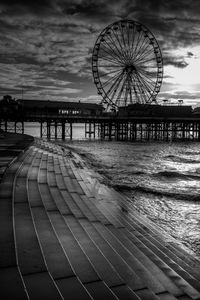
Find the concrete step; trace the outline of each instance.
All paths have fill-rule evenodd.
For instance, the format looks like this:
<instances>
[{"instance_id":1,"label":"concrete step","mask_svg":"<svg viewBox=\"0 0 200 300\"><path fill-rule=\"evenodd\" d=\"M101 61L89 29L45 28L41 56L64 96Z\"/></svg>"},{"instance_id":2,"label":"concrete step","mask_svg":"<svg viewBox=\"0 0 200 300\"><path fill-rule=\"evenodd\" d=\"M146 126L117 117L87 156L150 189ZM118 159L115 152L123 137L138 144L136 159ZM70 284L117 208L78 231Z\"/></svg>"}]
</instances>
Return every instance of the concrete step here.
<instances>
[{"instance_id":1,"label":"concrete step","mask_svg":"<svg viewBox=\"0 0 200 300\"><path fill-rule=\"evenodd\" d=\"M23 166L23 160L27 159L29 152L27 151L16 160L5 173L3 182L6 184L10 181L10 190L4 190L4 198L1 197L0 206L0 264L0 278L1 286L0 291L2 299L28 299L27 292L26 294L24 283L17 265L15 247L15 239L13 221L13 190L15 186L16 179L16 175ZM2 183L0 189L5 189L5 185Z\"/></svg>"},{"instance_id":2,"label":"concrete step","mask_svg":"<svg viewBox=\"0 0 200 300\"><path fill-rule=\"evenodd\" d=\"M164 269L168 268L173 270L175 273L186 281L192 286L199 291L200 291L200 282L197 280L191 275L193 273L189 273L175 262L173 260L171 257L166 255L164 251L163 252L158 249L153 243L148 241L145 237L141 236L140 234L139 238L137 233L136 239L137 238L142 242L142 246L141 244L140 247L145 249L149 256L151 255L151 260L155 259L155 263L159 264L160 269L164 264ZM135 242L135 238L131 237L134 235L133 232L131 236L129 233L129 238ZM148 247L147 250L144 246L144 245Z\"/></svg>"},{"instance_id":3,"label":"concrete step","mask_svg":"<svg viewBox=\"0 0 200 300\"><path fill-rule=\"evenodd\" d=\"M0 200L1 198L0 205L0 240L1 244L0 251L0 267L12 267L16 266L16 262L15 245L14 241L13 220L13 190L16 178L16 174L22 165L22 162L25 158L27 154L21 155L21 161L15 161L5 173L2 181L0 187Z\"/></svg>"},{"instance_id":4,"label":"concrete step","mask_svg":"<svg viewBox=\"0 0 200 300\"><path fill-rule=\"evenodd\" d=\"M0 289L1 299L5 299L8 300L13 299L20 300L24 300L28 299L28 298L22 278L18 268L16 267L8 267L6 268L1 268L0 271Z\"/></svg>"},{"instance_id":5,"label":"concrete step","mask_svg":"<svg viewBox=\"0 0 200 300\"><path fill-rule=\"evenodd\" d=\"M61 292L64 299L69 299L70 296L70 300L91 300L96 299L91 296L88 291L80 281L77 277L69 277L67 278L62 278L55 280L56 283L58 287Z\"/></svg>"},{"instance_id":6,"label":"concrete step","mask_svg":"<svg viewBox=\"0 0 200 300\"><path fill-rule=\"evenodd\" d=\"M136 247L139 245L130 239L130 235L125 235L125 230L121 229L116 229L114 226L110 225L111 226L107 226L107 228L120 242L122 244L132 253L134 253L134 255L147 269L151 270L152 277L154 277L157 281L162 283L162 284L166 289L166 291L170 292L172 295L176 296L180 296L184 294L182 290L173 282L173 279L170 279L154 262L150 259L149 252L145 251L139 247Z\"/></svg>"},{"instance_id":7,"label":"concrete step","mask_svg":"<svg viewBox=\"0 0 200 300\"><path fill-rule=\"evenodd\" d=\"M188 253L184 255L183 254L183 250L181 249L177 249L175 250L176 247L170 247L170 243L172 243L168 240L164 243L156 239L156 234L151 234L150 232L149 237L149 239L151 242L153 244L159 249L162 256L163 256L162 252L163 253L168 257L169 257L177 264L184 269L199 281L200 281L200 266L199 262L195 262L195 260L192 260L185 257L187 256L188 258ZM140 231L141 236L144 236L144 232L140 229L139 233Z\"/></svg>"},{"instance_id":8,"label":"concrete step","mask_svg":"<svg viewBox=\"0 0 200 300\"><path fill-rule=\"evenodd\" d=\"M62 191L61 191L56 187L54 187L50 186L49 188L51 195L51 196L54 201L57 208L60 212L62 214L68 215L73 213L72 212L66 201L64 200L63 196Z\"/></svg>"},{"instance_id":9,"label":"concrete step","mask_svg":"<svg viewBox=\"0 0 200 300\"><path fill-rule=\"evenodd\" d=\"M31 209L34 222L35 226L42 250L48 269L53 278L57 279L75 276L73 271L69 263L59 242L55 234L44 207L34 207Z\"/></svg>"},{"instance_id":10,"label":"concrete step","mask_svg":"<svg viewBox=\"0 0 200 300\"><path fill-rule=\"evenodd\" d=\"M93 299L98 300L106 299L107 300L114 300L119 299L114 294L111 289L109 289L107 285L104 282L100 281L96 281L98 282L92 282L85 284L85 286L86 288L93 298Z\"/></svg>"},{"instance_id":11,"label":"concrete step","mask_svg":"<svg viewBox=\"0 0 200 300\"><path fill-rule=\"evenodd\" d=\"M80 196L82 200L85 204L90 209L92 213L96 218L99 221L103 224L106 225L111 224L111 223L108 218L106 218L104 214L100 211L96 205L95 205L97 200L93 197L88 198L87 196L83 195Z\"/></svg>"},{"instance_id":12,"label":"concrete step","mask_svg":"<svg viewBox=\"0 0 200 300\"><path fill-rule=\"evenodd\" d=\"M19 266L22 273L22 275L34 273L38 273L46 271L46 267L41 251L38 241L34 226L29 207L28 203L15 203L14 208L15 229L16 239L16 244L18 259Z\"/></svg>"},{"instance_id":13,"label":"concrete step","mask_svg":"<svg viewBox=\"0 0 200 300\"><path fill-rule=\"evenodd\" d=\"M82 213L88 220L92 222L97 221L98 221L98 220L94 214L93 214L91 210L84 202L81 196L77 193L71 193L71 196L76 204L80 209Z\"/></svg>"},{"instance_id":14,"label":"concrete step","mask_svg":"<svg viewBox=\"0 0 200 300\"><path fill-rule=\"evenodd\" d=\"M199 282L196 281L188 274L183 270L179 272L179 266L172 261L170 257L166 256L163 252L163 255L161 255L161 264L159 266L161 269L161 265L164 263L162 260L163 259L169 264L170 261L170 265L165 264L165 267L162 268L164 269L166 274L166 268L169 269L169 273L167 275L174 279L174 275L178 286L181 286L183 290L186 294L190 293L190 295L198 295L199 286ZM141 228L137 226L137 223L135 227L134 225L133 227L134 221L133 219L131 224L123 217L123 221L121 221L123 216L121 211L119 208L113 206L108 211L108 207L110 207L107 202L107 206L102 200L100 207L104 212L104 213L108 215L106 216L111 219L113 218L117 220L118 215L120 215L120 221L125 225L127 229L134 232L134 234L139 234L140 238L144 240L144 244L145 243L149 245L149 238L151 238L146 232L143 235L138 232L138 227L141 232ZM156 248L151 242L151 247L153 247L153 250L156 254ZM116 223L112 221L113 224L116 225Z\"/></svg>"},{"instance_id":15,"label":"concrete step","mask_svg":"<svg viewBox=\"0 0 200 300\"><path fill-rule=\"evenodd\" d=\"M128 218L125 220L124 218L123 223L129 231L133 233L145 244L159 257L161 261L163 261L179 275L198 290L199 290L200 286L198 281L192 276L190 275L173 260L173 255L171 259L171 257L165 254L165 247L164 247L153 238L152 237L146 230L139 226L135 221L135 219L128 222Z\"/></svg>"},{"instance_id":16,"label":"concrete step","mask_svg":"<svg viewBox=\"0 0 200 300\"><path fill-rule=\"evenodd\" d=\"M44 271L46 272L27 274L23 276L23 277L26 287L29 297L29 299L42 299L55 300L59 300L63 299L54 282L47 271Z\"/></svg>"},{"instance_id":17,"label":"concrete step","mask_svg":"<svg viewBox=\"0 0 200 300\"><path fill-rule=\"evenodd\" d=\"M66 202L66 204L69 208L71 212L77 219L82 218L84 218L85 217L81 210L74 201L71 195L68 191L62 190L61 189L61 193L65 202Z\"/></svg>"},{"instance_id":18,"label":"concrete step","mask_svg":"<svg viewBox=\"0 0 200 300\"><path fill-rule=\"evenodd\" d=\"M81 248L87 256L97 272L102 280L110 287L125 284L124 280L122 279L109 262L103 255L89 237L83 229L79 222L72 216L64 216L65 221L66 223L76 240L79 244Z\"/></svg>"},{"instance_id":19,"label":"concrete step","mask_svg":"<svg viewBox=\"0 0 200 300\"><path fill-rule=\"evenodd\" d=\"M125 246L120 243L109 231L106 227L99 223L94 223L95 227L98 231L110 245L110 246L114 248L117 252L126 262L132 269L142 280L142 281L146 283L147 287L155 293L161 293L166 291L165 287L158 281L154 278L151 272L151 270L146 269L142 263L129 251L127 250Z\"/></svg>"},{"instance_id":20,"label":"concrete step","mask_svg":"<svg viewBox=\"0 0 200 300\"><path fill-rule=\"evenodd\" d=\"M129 207L128 212L127 219L133 220L138 227L138 231L140 231L142 235L148 234L154 244L163 251L181 266L185 269L200 281L200 261L196 259L190 255L174 241L171 237L167 237L167 233L162 234L159 228L158 228L148 220L147 220L145 216L140 215L140 213L136 212L131 202L129 200L128 205ZM115 196L119 198L122 208L127 199L115 191L114 190ZM163 240L165 241L163 244Z\"/></svg>"},{"instance_id":21,"label":"concrete step","mask_svg":"<svg viewBox=\"0 0 200 300\"><path fill-rule=\"evenodd\" d=\"M79 222L85 231L98 248L112 265L120 275L122 278L126 283L132 290L132 291L146 288L146 283L141 280L125 261L110 245L100 234L96 229L92 223L85 219L80 219Z\"/></svg>"},{"instance_id":22,"label":"concrete step","mask_svg":"<svg viewBox=\"0 0 200 300\"><path fill-rule=\"evenodd\" d=\"M93 267L88 259L80 247L78 243L75 239L73 235L67 226L62 216L57 212L48 212L48 215L50 219L59 240L67 256L76 275L81 281L84 284L89 282L93 282L101 280L100 279L99 275L96 273Z\"/></svg>"},{"instance_id":23,"label":"concrete step","mask_svg":"<svg viewBox=\"0 0 200 300\"><path fill-rule=\"evenodd\" d=\"M39 189L38 189L42 199L43 204L47 212L48 211L53 211L57 210L58 212L58 208L55 203L55 202L52 198L52 196L50 192L48 184L43 183L39 183L38 185Z\"/></svg>"}]
</instances>

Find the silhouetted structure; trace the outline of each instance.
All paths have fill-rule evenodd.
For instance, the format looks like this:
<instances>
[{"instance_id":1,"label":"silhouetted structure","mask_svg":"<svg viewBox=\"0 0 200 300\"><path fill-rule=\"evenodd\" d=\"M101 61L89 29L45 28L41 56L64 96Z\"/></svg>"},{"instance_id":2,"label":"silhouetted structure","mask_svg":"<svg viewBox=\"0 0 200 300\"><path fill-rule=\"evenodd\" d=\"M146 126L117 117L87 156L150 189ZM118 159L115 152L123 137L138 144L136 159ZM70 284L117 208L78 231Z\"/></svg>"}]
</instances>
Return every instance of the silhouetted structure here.
<instances>
[{"instance_id":1,"label":"silhouetted structure","mask_svg":"<svg viewBox=\"0 0 200 300\"><path fill-rule=\"evenodd\" d=\"M105 112L102 105L92 103L70 102L64 102L37 100L16 100L6 97L0 103L0 128L6 131L24 132L24 122L40 122L40 133L41 137L60 139L73 138L73 123L85 123L85 138L95 138L112 140L112 139L125 141L144 140L163 140L167 141L176 140L193 140L200 141L200 115L198 109L192 110L191 106L170 105L164 106L160 105L138 104L131 104L126 107L120 107L117 112ZM9 129L9 125L11 121L13 126Z\"/></svg>"}]
</instances>

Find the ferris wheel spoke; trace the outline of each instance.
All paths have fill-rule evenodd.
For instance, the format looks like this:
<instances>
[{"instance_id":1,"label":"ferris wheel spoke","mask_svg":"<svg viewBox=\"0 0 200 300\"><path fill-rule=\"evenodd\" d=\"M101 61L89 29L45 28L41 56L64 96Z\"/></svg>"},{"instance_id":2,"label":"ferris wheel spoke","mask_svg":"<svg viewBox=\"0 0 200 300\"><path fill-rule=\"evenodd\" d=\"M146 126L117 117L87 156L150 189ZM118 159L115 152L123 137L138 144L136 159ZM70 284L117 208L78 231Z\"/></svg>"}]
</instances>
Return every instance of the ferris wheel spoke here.
<instances>
[{"instance_id":1,"label":"ferris wheel spoke","mask_svg":"<svg viewBox=\"0 0 200 300\"><path fill-rule=\"evenodd\" d=\"M158 74L154 73L156 76L154 77L151 75L150 75L145 71L141 69L139 73L143 76L147 78L153 82L154 82L153 78L155 79L156 78L157 80L157 75Z\"/></svg>"},{"instance_id":2,"label":"ferris wheel spoke","mask_svg":"<svg viewBox=\"0 0 200 300\"><path fill-rule=\"evenodd\" d=\"M139 104L140 101L136 87L137 83L136 85L136 80L133 81L132 77L131 76L131 80L134 93L136 100L136 104L138 102Z\"/></svg>"},{"instance_id":3,"label":"ferris wheel spoke","mask_svg":"<svg viewBox=\"0 0 200 300\"><path fill-rule=\"evenodd\" d=\"M140 51L136 53L135 58L136 59L137 59L144 56L148 55L148 53L152 53L154 58L155 54L154 53L154 48L153 48L148 44L150 43L145 43L143 46L143 47Z\"/></svg>"},{"instance_id":4,"label":"ferris wheel spoke","mask_svg":"<svg viewBox=\"0 0 200 300\"><path fill-rule=\"evenodd\" d=\"M125 97L124 98L125 106L127 106L127 102L129 91L129 80L127 77L127 80L125 88L126 88L125 91Z\"/></svg>"},{"instance_id":5,"label":"ferris wheel spoke","mask_svg":"<svg viewBox=\"0 0 200 300\"><path fill-rule=\"evenodd\" d=\"M143 75L139 74L140 78L142 78L146 83L147 85L148 83L148 87L149 85L152 89L155 85L155 82L150 79L151 78L146 77Z\"/></svg>"},{"instance_id":6,"label":"ferris wheel spoke","mask_svg":"<svg viewBox=\"0 0 200 300\"><path fill-rule=\"evenodd\" d=\"M132 58L131 45L130 36L131 34L129 26L125 29L128 29L126 30L127 36L127 40L128 44L127 42L128 46L127 52L128 54L129 60L130 62Z\"/></svg>"},{"instance_id":7,"label":"ferris wheel spoke","mask_svg":"<svg viewBox=\"0 0 200 300\"><path fill-rule=\"evenodd\" d=\"M120 75L109 90L109 94L111 94L110 99L112 102L117 91L117 88L120 84L123 78L123 73L120 74Z\"/></svg>"},{"instance_id":8,"label":"ferris wheel spoke","mask_svg":"<svg viewBox=\"0 0 200 300\"><path fill-rule=\"evenodd\" d=\"M118 73L113 76L115 77L112 77L103 83L102 82L102 87L104 87L104 88L108 85L110 84L120 75L121 71L118 72Z\"/></svg>"},{"instance_id":9,"label":"ferris wheel spoke","mask_svg":"<svg viewBox=\"0 0 200 300\"><path fill-rule=\"evenodd\" d=\"M130 46L129 31L129 27L127 26L124 27L126 28L122 31L124 32L125 30L124 38L125 38L126 48L126 53L129 63L131 60L130 50Z\"/></svg>"},{"instance_id":10,"label":"ferris wheel spoke","mask_svg":"<svg viewBox=\"0 0 200 300\"><path fill-rule=\"evenodd\" d=\"M141 74L137 74L138 77L141 83L145 86L147 91L149 91L149 93L153 90L154 90L155 83L153 86L147 79L145 79L141 76L139 75Z\"/></svg>"},{"instance_id":11,"label":"ferris wheel spoke","mask_svg":"<svg viewBox=\"0 0 200 300\"><path fill-rule=\"evenodd\" d=\"M146 47L148 45L149 47L149 41L145 35L146 34L142 34L142 37L141 37L139 46L137 52L135 52L135 58L141 49L142 48Z\"/></svg>"},{"instance_id":12,"label":"ferris wheel spoke","mask_svg":"<svg viewBox=\"0 0 200 300\"><path fill-rule=\"evenodd\" d=\"M113 51L110 45L104 43L101 47L101 52L102 50L106 52L109 57L116 61L116 63L120 63L121 61L120 56L115 55L115 53L113 53Z\"/></svg>"},{"instance_id":13,"label":"ferris wheel spoke","mask_svg":"<svg viewBox=\"0 0 200 300\"><path fill-rule=\"evenodd\" d=\"M116 98L116 104L120 102L121 97L124 90L125 82L126 78L124 78L124 80L121 85L121 89L120 87L119 92Z\"/></svg>"},{"instance_id":14,"label":"ferris wheel spoke","mask_svg":"<svg viewBox=\"0 0 200 300\"><path fill-rule=\"evenodd\" d=\"M144 63L146 64L147 62L156 63L156 61L152 61L154 57L153 54L151 50L149 50L149 51L139 56L135 62L135 63L142 64L140 63Z\"/></svg>"},{"instance_id":15,"label":"ferris wheel spoke","mask_svg":"<svg viewBox=\"0 0 200 300\"><path fill-rule=\"evenodd\" d=\"M121 23L119 27L120 29L120 34L122 39L123 45L124 43L124 47L126 47L124 37L122 26L122 25Z\"/></svg>"},{"instance_id":16,"label":"ferris wheel spoke","mask_svg":"<svg viewBox=\"0 0 200 300\"><path fill-rule=\"evenodd\" d=\"M153 71L148 71L141 69L139 69L138 73L140 73L150 77L151 78L157 78L157 72Z\"/></svg>"},{"instance_id":17,"label":"ferris wheel spoke","mask_svg":"<svg viewBox=\"0 0 200 300\"><path fill-rule=\"evenodd\" d=\"M143 104L147 101L145 101L145 92L142 85L141 84L139 80L138 79L137 84L138 90L140 94L140 98L142 98L143 102L142 100Z\"/></svg>"},{"instance_id":18,"label":"ferris wheel spoke","mask_svg":"<svg viewBox=\"0 0 200 300\"><path fill-rule=\"evenodd\" d=\"M115 57L116 57L119 62L121 62L121 58L119 54L117 53L116 52L110 45L105 39L105 41L106 43L110 49L114 56Z\"/></svg>"},{"instance_id":19,"label":"ferris wheel spoke","mask_svg":"<svg viewBox=\"0 0 200 300\"><path fill-rule=\"evenodd\" d=\"M134 47L134 52L137 53L137 51L139 43L141 36L141 31L140 31L137 36L139 36L137 38L136 45Z\"/></svg>"},{"instance_id":20,"label":"ferris wheel spoke","mask_svg":"<svg viewBox=\"0 0 200 300\"><path fill-rule=\"evenodd\" d=\"M132 94L132 90L130 86L129 92L130 98L130 104L133 104Z\"/></svg>"},{"instance_id":21,"label":"ferris wheel spoke","mask_svg":"<svg viewBox=\"0 0 200 300\"><path fill-rule=\"evenodd\" d=\"M154 57L152 49L147 49L149 50L144 51L141 55L136 58L135 60L136 64L138 62L142 62L140 61L145 62L149 60L152 61L153 56ZM146 57L148 57L148 59L143 59ZM152 55L152 57L149 56Z\"/></svg>"},{"instance_id":22,"label":"ferris wheel spoke","mask_svg":"<svg viewBox=\"0 0 200 300\"><path fill-rule=\"evenodd\" d=\"M101 77L105 77L115 73L119 71L117 70L113 71L112 71L102 74L101 73Z\"/></svg>"},{"instance_id":23,"label":"ferris wheel spoke","mask_svg":"<svg viewBox=\"0 0 200 300\"><path fill-rule=\"evenodd\" d=\"M134 59L137 60L137 58L144 54L147 50L149 47L149 42L144 36L144 39L140 46L138 50L135 54Z\"/></svg>"},{"instance_id":24,"label":"ferris wheel spoke","mask_svg":"<svg viewBox=\"0 0 200 300\"><path fill-rule=\"evenodd\" d=\"M123 66L118 65L120 66L109 64L105 64L105 62L100 62L98 65L99 68L108 68L119 69L123 69Z\"/></svg>"},{"instance_id":25,"label":"ferris wheel spoke","mask_svg":"<svg viewBox=\"0 0 200 300\"><path fill-rule=\"evenodd\" d=\"M140 82L145 88L146 92L148 92L151 96L151 92L153 87L148 84L140 75L141 74L136 74L137 77Z\"/></svg>"},{"instance_id":26,"label":"ferris wheel spoke","mask_svg":"<svg viewBox=\"0 0 200 300\"><path fill-rule=\"evenodd\" d=\"M112 44L115 48L117 50L119 57L122 59L123 63L125 58L126 57L122 56L122 54L117 46L115 41L113 39L111 34L109 37L109 38Z\"/></svg>"},{"instance_id":27,"label":"ferris wheel spoke","mask_svg":"<svg viewBox=\"0 0 200 300\"><path fill-rule=\"evenodd\" d=\"M107 93L109 92L109 94L118 82L122 75L122 71L121 73L117 74L117 77L116 75L114 82L113 79L110 83L111 85L108 90Z\"/></svg>"},{"instance_id":28,"label":"ferris wheel spoke","mask_svg":"<svg viewBox=\"0 0 200 300\"><path fill-rule=\"evenodd\" d=\"M112 60L119 64L120 62L121 64L121 61L118 56L115 56L115 54L113 54L110 48L106 48L108 47L104 45L106 44L104 44L102 49L100 49L104 51L108 54L109 58L110 56Z\"/></svg>"},{"instance_id":29,"label":"ferris wheel spoke","mask_svg":"<svg viewBox=\"0 0 200 300\"><path fill-rule=\"evenodd\" d=\"M114 33L115 38L118 43L121 50L121 54L123 58L125 63L126 63L126 56L124 50L124 49L118 36L114 31L112 28L113 35Z\"/></svg>"},{"instance_id":30,"label":"ferris wheel spoke","mask_svg":"<svg viewBox=\"0 0 200 300\"><path fill-rule=\"evenodd\" d=\"M144 36L143 35L143 40L142 40L138 49L136 53L135 54L134 59L136 59L138 55L139 51L140 52L144 45L145 40L146 40ZM132 54L134 54L133 52Z\"/></svg>"},{"instance_id":31,"label":"ferris wheel spoke","mask_svg":"<svg viewBox=\"0 0 200 300\"><path fill-rule=\"evenodd\" d=\"M133 48L134 50L134 46L136 34L135 35L136 31L136 26L133 26L132 35L131 51L131 59L133 59L134 53Z\"/></svg>"},{"instance_id":32,"label":"ferris wheel spoke","mask_svg":"<svg viewBox=\"0 0 200 300\"><path fill-rule=\"evenodd\" d=\"M104 62L105 60L114 64L117 66L119 65L119 62L104 56L98 55L98 58L103 60Z\"/></svg>"},{"instance_id":33,"label":"ferris wheel spoke","mask_svg":"<svg viewBox=\"0 0 200 300\"><path fill-rule=\"evenodd\" d=\"M121 25L120 27L120 31L122 39L124 46L122 45L125 50L124 51L126 59L126 63L129 63L131 58L130 59L129 52L127 49L128 44L126 43L125 38L124 29L122 29L126 27L127 26L122 27Z\"/></svg>"},{"instance_id":34,"label":"ferris wheel spoke","mask_svg":"<svg viewBox=\"0 0 200 300\"><path fill-rule=\"evenodd\" d=\"M121 64L120 63L119 60L113 57L109 51L108 49L108 51L104 48L103 50L106 54L108 56L103 56L102 52L100 53L99 58L99 59L106 60L110 62L115 63L117 65Z\"/></svg>"},{"instance_id":35,"label":"ferris wheel spoke","mask_svg":"<svg viewBox=\"0 0 200 300\"><path fill-rule=\"evenodd\" d=\"M128 45L129 51L130 49L130 38L129 33L130 33L129 29L129 25L126 29L127 29L126 31L127 33ZM129 52L129 54L130 54L130 53Z\"/></svg>"}]
</instances>

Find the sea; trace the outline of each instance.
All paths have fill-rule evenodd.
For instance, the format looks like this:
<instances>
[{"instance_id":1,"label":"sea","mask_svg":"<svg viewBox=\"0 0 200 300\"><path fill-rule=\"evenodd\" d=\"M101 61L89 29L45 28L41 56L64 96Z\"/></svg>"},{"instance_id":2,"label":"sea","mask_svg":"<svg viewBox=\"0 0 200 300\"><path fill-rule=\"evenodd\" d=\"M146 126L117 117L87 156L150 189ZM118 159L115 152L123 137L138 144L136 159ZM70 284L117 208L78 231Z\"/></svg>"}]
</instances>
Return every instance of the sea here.
<instances>
[{"instance_id":1,"label":"sea","mask_svg":"<svg viewBox=\"0 0 200 300\"><path fill-rule=\"evenodd\" d=\"M125 142L111 141L85 140L84 127L82 124L73 124L73 141L66 140L65 144L78 153L91 165L94 170L103 175L103 183L113 187L128 197L137 211L144 215L152 222L169 234L185 247L195 256L200 259L200 143L192 142ZM25 133L38 137L40 133L39 124L29 123L25 125Z\"/></svg>"}]
</instances>

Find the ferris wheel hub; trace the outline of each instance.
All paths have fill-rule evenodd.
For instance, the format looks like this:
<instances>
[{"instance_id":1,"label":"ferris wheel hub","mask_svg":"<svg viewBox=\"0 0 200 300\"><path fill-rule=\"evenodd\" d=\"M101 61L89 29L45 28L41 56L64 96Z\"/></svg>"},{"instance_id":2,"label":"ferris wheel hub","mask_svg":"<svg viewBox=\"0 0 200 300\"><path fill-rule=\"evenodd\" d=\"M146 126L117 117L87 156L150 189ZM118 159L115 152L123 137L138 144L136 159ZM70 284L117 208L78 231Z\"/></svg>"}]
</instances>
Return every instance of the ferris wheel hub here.
<instances>
[{"instance_id":1,"label":"ferris wheel hub","mask_svg":"<svg viewBox=\"0 0 200 300\"><path fill-rule=\"evenodd\" d=\"M136 72L136 67L135 66L131 64L132 65L129 65L125 66L125 71L126 73L131 75L132 73Z\"/></svg>"}]
</instances>

